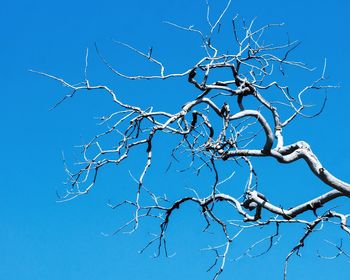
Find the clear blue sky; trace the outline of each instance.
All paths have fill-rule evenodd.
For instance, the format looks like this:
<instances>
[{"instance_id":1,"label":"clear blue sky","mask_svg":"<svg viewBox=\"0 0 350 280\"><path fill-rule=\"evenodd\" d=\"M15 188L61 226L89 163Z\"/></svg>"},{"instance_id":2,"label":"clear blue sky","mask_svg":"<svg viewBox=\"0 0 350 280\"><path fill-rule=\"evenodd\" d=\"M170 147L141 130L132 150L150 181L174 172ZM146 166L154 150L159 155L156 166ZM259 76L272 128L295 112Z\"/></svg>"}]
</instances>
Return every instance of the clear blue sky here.
<instances>
[{"instance_id":1,"label":"clear blue sky","mask_svg":"<svg viewBox=\"0 0 350 280\"><path fill-rule=\"evenodd\" d=\"M176 91L176 86L170 91L157 82L155 87L147 83L148 92L140 92L137 84L131 84L116 78L100 63L93 49L95 41L118 69L137 74L153 70L129 52L113 44L112 39L124 41L146 50L153 45L155 55L166 61L170 68L176 70L188 67L200 50L198 41L189 35L164 24L165 20L185 25L203 26L205 15L204 0L154 1L133 0L129 1L16 1L2 0L0 12L0 32L1 36L0 55L1 128L0 195L0 279L9 280L54 279L209 279L213 275L205 272L213 259L211 254L199 250L207 245L221 241L219 237L209 237L201 232L203 222L195 208L187 208L175 218L169 229L169 249L177 255L169 260L164 257L152 259L152 249L141 255L136 252L147 242L148 232L155 232L158 226L148 223L133 235L120 234L113 237L104 237L101 232L111 232L131 215L126 211L114 212L106 206L108 200L121 201L132 181L124 172L137 162L132 160L123 169L106 172L94 190L88 196L66 203L56 203L56 190L61 190L65 178L61 156L61 150L71 159L79 152L72 147L82 143L96 132L94 117L107 113L113 109L107 99L94 94L83 94L54 110L48 111L52 104L66 93L61 85L28 72L28 69L36 69L64 77L73 83L82 81L85 49L90 48L90 81L104 83L120 91L123 97L143 106L153 103L160 108L174 110L185 93ZM296 57L318 67L322 66L323 60L327 56L329 81L342 87L328 92L329 101L323 115L313 120L303 120L289 131L290 142L303 139L309 142L326 167L344 180L350 181L349 165L350 153L348 146L350 133L349 128L350 83L349 78L349 1L343 0L278 1L234 0L226 18L238 14L247 20L257 17L257 23L262 25L272 22L286 22L285 31L293 39L299 39L302 43ZM331 228L309 240L309 246L302 251L304 258L293 258L290 264L290 279L348 279L350 267L346 259L340 258L335 261L327 261L317 258L317 249L330 252L322 239L338 242L343 235ZM280 245L272 250L269 255L256 259L245 258L237 262L228 262L222 279L238 279L249 273L248 279L281 279L284 257L302 231L299 227L285 230ZM266 170L258 163L262 184L277 198L311 197L312 193L328 189L312 177L303 164ZM165 183L158 178L157 171L152 171L148 184L162 184L176 198L175 187L183 190L188 182L182 177L178 181ZM216 8L212 3L214 15L226 2L219 0ZM304 76L292 78L297 83L306 81ZM240 255L232 245L232 257ZM242 241L256 240L253 234ZM244 244L237 244L237 250L244 250ZM224 38L223 43L231 44L230 38ZM172 108L164 103L170 99ZM205 184L204 179L196 184Z\"/></svg>"}]
</instances>

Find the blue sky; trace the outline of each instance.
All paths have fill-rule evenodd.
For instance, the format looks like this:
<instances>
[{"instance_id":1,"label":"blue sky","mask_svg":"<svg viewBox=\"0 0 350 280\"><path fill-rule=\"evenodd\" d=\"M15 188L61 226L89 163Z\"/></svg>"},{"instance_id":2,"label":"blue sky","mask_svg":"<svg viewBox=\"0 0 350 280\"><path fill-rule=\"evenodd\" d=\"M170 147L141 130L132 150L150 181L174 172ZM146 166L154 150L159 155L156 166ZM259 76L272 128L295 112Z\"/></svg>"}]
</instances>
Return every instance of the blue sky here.
<instances>
[{"instance_id":1,"label":"blue sky","mask_svg":"<svg viewBox=\"0 0 350 280\"><path fill-rule=\"evenodd\" d=\"M162 22L167 20L187 26L192 24L204 28L206 11L203 0L185 1L103 1L13 1L3 0L0 12L1 50L0 54L1 112L1 136L2 158L0 165L0 279L209 279L213 273L205 273L214 256L199 250L209 244L214 245L222 239L202 234L203 223L197 209L189 207L177 215L169 228L169 244L171 252L176 252L176 256L168 259L163 256L157 259L151 258L152 249L141 255L137 253L149 237L148 233L156 231L156 224L146 224L133 235L120 234L112 237L104 237L101 232L111 232L131 215L127 210L113 211L106 206L108 200L119 201L129 194L127 187L132 183L126 172L138 162L135 158L119 170L109 170L104 173L95 189L87 196L65 203L56 203L56 190L62 191L65 177L61 154L62 150L71 161L79 151L72 146L81 144L97 131L95 117L111 112L113 108L108 98L92 93L81 94L53 111L48 109L67 92L61 85L29 72L30 68L61 76L74 83L83 81L84 57L86 48L90 48L90 62L89 75L91 82L111 85L126 99L146 107L150 104L175 111L192 92L187 88L177 88L177 82L145 84L146 91L140 91L140 84L127 82L113 76L98 59L93 47L95 42L116 67L128 73L142 73L155 70L132 53L115 45L112 40L124 41L146 51L152 45L156 56L162 58L173 71L185 69L201 54L200 42L191 35L172 28ZM345 181L350 181L348 166L350 151L346 148L349 142L349 126L350 84L348 76L349 56L349 2L345 0L279 1L233 0L225 21L229 25L229 18L236 14L248 20L257 17L258 26L273 22L285 22L284 31L293 39L299 39L302 43L294 56L321 70L325 56L328 62L327 74L330 82L342 87L328 92L328 102L324 113L317 119L301 121L286 132L291 142L301 139L308 141L325 166ZM322 239L338 242L343 235L331 227L310 240L310 245L303 250L303 258L294 258L289 265L290 279L348 279L350 268L346 259L340 258L334 261L327 261L317 258L317 249L330 252ZM264 163L257 161L261 184L265 184L267 191L282 200L286 197L297 200L328 189L311 175L303 164L279 167L271 162L272 169L264 170ZM249 279L264 274L263 279L281 279L284 257L302 232L301 228L293 227L286 230L279 245L267 255L257 259L244 258L237 262L228 262L222 280L243 277L249 271ZM205 185L205 177L198 181L184 176L166 178L155 171L149 173L149 184L163 186L173 197L188 184ZM291 78L296 85L309 81L303 75ZM236 256L244 244L232 246L232 257ZM214 16L226 3L221 0L213 9ZM233 38L222 38L222 44L230 44ZM254 240L255 235L249 235L242 243Z\"/></svg>"}]
</instances>

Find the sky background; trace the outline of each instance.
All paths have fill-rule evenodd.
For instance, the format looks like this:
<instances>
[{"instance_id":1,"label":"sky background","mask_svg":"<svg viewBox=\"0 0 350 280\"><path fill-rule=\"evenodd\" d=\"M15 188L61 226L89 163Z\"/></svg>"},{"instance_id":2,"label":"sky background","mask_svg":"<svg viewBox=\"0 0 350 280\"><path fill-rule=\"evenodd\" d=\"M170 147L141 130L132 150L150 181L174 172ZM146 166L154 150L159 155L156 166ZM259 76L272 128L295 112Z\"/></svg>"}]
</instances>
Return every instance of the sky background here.
<instances>
[{"instance_id":1,"label":"sky background","mask_svg":"<svg viewBox=\"0 0 350 280\"><path fill-rule=\"evenodd\" d=\"M169 250L176 253L175 257L168 259L162 256L154 260L152 248L141 255L137 253L146 243L150 233L158 229L156 224L146 224L133 235L120 234L106 238L101 232L111 233L131 215L127 210L113 211L105 205L110 200L116 202L124 199L130 192L131 178L124 174L139 161L135 158L120 169L106 171L94 190L87 196L65 203L57 203L56 191L62 191L65 177L61 155L62 150L72 162L79 153L73 146L81 144L99 131L93 118L114 111L107 97L92 93L83 93L54 110L49 111L50 107L67 92L60 84L29 72L31 68L60 76L74 83L82 82L86 47L90 49L89 79L93 83L105 84L117 90L124 99L145 107L151 104L160 109L177 110L183 101L193 97L195 93L187 88L176 88L177 82L145 84L127 82L113 76L99 60L94 50L94 42L115 67L131 74L138 74L156 70L132 53L114 44L113 40L124 41L146 51L153 46L155 56L165 61L171 71L187 69L202 52L198 38L164 24L166 20L187 26L192 25L205 28L206 7L203 0L159 1L14 1L2 0L0 12L0 86L1 142L0 183L0 279L8 280L19 279L210 279L214 273L205 271L214 259L212 254L199 250L208 245L220 244L220 235L208 236L202 233L203 223L197 209L189 207L180 212L169 227ZM321 69L326 56L328 64L327 75L332 84L341 85L340 89L329 91L327 107L319 119L297 121L286 134L290 137L288 143L302 139L308 141L324 165L337 176L350 182L349 163L350 153L348 146L350 133L348 124L350 99L349 64L349 0L280 1L234 0L221 28L230 29L230 18L237 14L248 21L257 16L257 25L280 22L285 22L284 35L302 41L301 47L295 52L295 57ZM266 192L276 200L286 198L297 201L312 197L312 194L324 192L328 189L315 179L303 164L281 167L271 162L268 168L258 161L257 165L261 183L265 188ZM322 253L332 253L322 240L327 239L337 243L344 235L330 226L323 234L315 234L302 252L304 258L293 258L289 267L289 279L347 279L350 271L349 260L342 258L328 262L317 257L318 248ZM228 260L222 280L242 277L266 279L281 279L284 258L302 232L303 228L291 227L283 233L281 243L267 255L256 259L244 258L237 262ZM189 176L167 177L155 167L150 173L147 183L160 186L174 198L187 184L206 185L206 177L195 180ZM256 241L260 233L250 234L238 244L232 245L232 258L239 256L252 240ZM303 75L290 77L293 85L301 87L314 78L312 73L309 79ZM212 1L213 17L225 6L225 1ZM231 44L233 39L225 36L220 44Z\"/></svg>"}]
</instances>

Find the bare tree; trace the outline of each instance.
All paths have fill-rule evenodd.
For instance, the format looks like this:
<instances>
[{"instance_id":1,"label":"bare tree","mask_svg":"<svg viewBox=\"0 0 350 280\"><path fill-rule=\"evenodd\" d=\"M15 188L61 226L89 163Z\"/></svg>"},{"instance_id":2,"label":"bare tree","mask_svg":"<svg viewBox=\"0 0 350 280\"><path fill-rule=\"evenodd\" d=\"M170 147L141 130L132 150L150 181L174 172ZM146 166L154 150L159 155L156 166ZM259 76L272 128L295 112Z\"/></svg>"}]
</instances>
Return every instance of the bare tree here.
<instances>
[{"instance_id":1,"label":"bare tree","mask_svg":"<svg viewBox=\"0 0 350 280\"><path fill-rule=\"evenodd\" d=\"M286 279L288 260L303 247L306 239L326 222L336 223L341 230L350 235L350 228L346 221L349 215L329 209L317 211L338 197L350 197L350 185L334 176L322 164L306 141L291 143L284 136L283 129L301 117L312 118L317 116L323 111L326 99L321 102L319 111L311 115L307 115L308 106L304 97L310 92L336 87L325 83L326 60L318 79L297 91L293 91L284 83L288 69L297 69L308 72L315 71L302 62L290 60L289 56L298 45L297 41L277 45L264 43L263 35L271 29L280 27L284 24L269 24L256 29L253 21L247 24L243 21L243 28L237 28L237 16L232 21L233 41L236 49L235 53L222 52L216 46L213 39L220 31L222 18L230 5L230 0L216 21L211 21L209 4L207 8L207 23L210 29L207 34L192 26L186 27L170 22L166 23L200 37L205 55L191 67L179 73L167 73L165 65L154 57L152 48L147 52L143 52L126 43L117 42L159 67L159 73L155 75L127 75L116 69L105 59L96 47L97 54L108 68L117 76L131 80L162 80L179 78L179 82L186 81L193 86L193 97L174 113L135 106L121 100L116 92L105 85L91 85L87 77L88 55L86 51L85 80L76 86L61 78L41 72L36 72L62 83L70 91L57 105L83 91L101 91L109 95L119 109L99 120L108 128L83 145L83 155L78 170L72 171L66 167L69 185L66 194L59 199L66 201L87 194L97 182L99 171L107 165L118 165L125 161L137 147L142 147L146 154L137 156L146 161L138 177L131 175L137 186L134 200L125 200L110 207L117 208L127 204L135 210L133 218L117 229L115 233L125 230L135 231L143 218L151 218L160 222L159 231L140 252L156 244L156 255L160 255L162 247L167 256L166 239L167 228L172 214L185 204L197 204L206 223L205 231L215 223L221 228L226 240L224 244L207 248L217 255L210 269L215 268L214 280L222 273L231 243L247 229L275 225L275 233L252 244L242 255L249 256L256 245L267 242L265 253L278 241L280 224L301 224L306 228L304 233L285 259L284 276ZM183 152L190 156L189 168L198 174L203 170L209 170L214 180L207 195L202 197L193 189L193 195L183 196L171 202L166 195L160 196L144 185L144 179L151 166L153 153L157 153L154 142L162 134L169 135L178 142L172 149L171 155L175 161ZM282 164L291 164L297 161L304 161L311 172L329 188L328 192L289 208L283 208L284 201L271 202L258 187L258 177L253 164L254 158L271 158ZM249 172L246 184L240 188L240 195L236 196L228 192L221 192L221 185L232 179L234 172L223 179L219 169L226 167L221 163L231 163L246 166ZM216 205L224 203L231 207L234 219L222 219ZM349 257L340 245L328 242L339 251L334 257L341 255ZM107 146L103 140L108 137L114 138L113 144ZM227 78L221 79L216 78L223 72ZM145 204L142 197L148 197Z\"/></svg>"}]
</instances>

